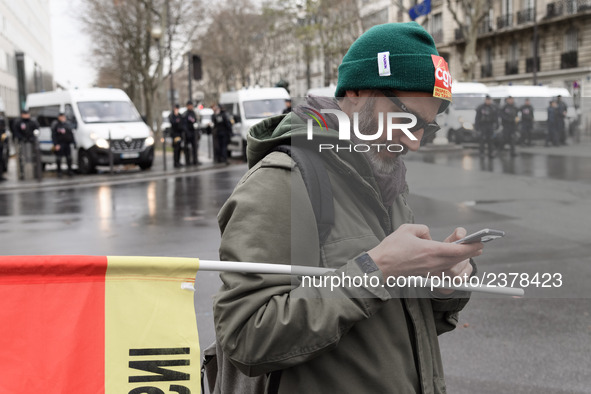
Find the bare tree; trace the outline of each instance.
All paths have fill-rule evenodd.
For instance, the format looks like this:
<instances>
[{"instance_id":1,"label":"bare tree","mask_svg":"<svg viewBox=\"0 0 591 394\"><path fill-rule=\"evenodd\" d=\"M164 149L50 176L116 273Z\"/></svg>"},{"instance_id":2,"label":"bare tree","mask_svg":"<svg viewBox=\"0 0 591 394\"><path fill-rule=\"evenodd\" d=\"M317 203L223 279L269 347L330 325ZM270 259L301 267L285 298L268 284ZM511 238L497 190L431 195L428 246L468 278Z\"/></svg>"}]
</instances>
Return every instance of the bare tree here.
<instances>
[{"instance_id":1,"label":"bare tree","mask_svg":"<svg viewBox=\"0 0 591 394\"><path fill-rule=\"evenodd\" d=\"M165 63L169 68L174 67L175 61L187 50L186 43L190 43L197 31L196 26L199 21L200 0L84 0L84 10L82 14L82 20L92 40L94 57L99 69L99 85L107 82L111 85L123 88L147 117L148 124L152 125L154 97L163 77L158 72ZM154 26L168 27L170 31L172 56L167 56L166 51L159 51L151 34ZM169 2L170 15L166 15L166 2ZM172 63L164 61L170 57L174 59ZM160 42L166 41L164 34Z\"/></svg>"},{"instance_id":2,"label":"bare tree","mask_svg":"<svg viewBox=\"0 0 591 394\"><path fill-rule=\"evenodd\" d=\"M315 29L319 38L319 45L322 52L324 67L324 85L327 86L336 81L337 73L337 68L346 52L350 46L363 32L359 9L357 0L321 0L316 3L317 8L316 11Z\"/></svg>"},{"instance_id":3,"label":"bare tree","mask_svg":"<svg viewBox=\"0 0 591 394\"><path fill-rule=\"evenodd\" d=\"M258 52L270 50L264 46L267 29L271 26L269 18L265 16L248 0L232 0L211 13L211 20L206 32L200 41L197 51L202 54L203 66L209 81L206 93L215 96L222 90L228 90L252 85L251 77L253 69L253 65Z\"/></svg>"},{"instance_id":4,"label":"bare tree","mask_svg":"<svg viewBox=\"0 0 591 394\"><path fill-rule=\"evenodd\" d=\"M465 46L462 58L462 80L467 81L473 80L475 75L475 67L478 61L476 50L476 46L478 38L479 28L487 15L489 14L491 6L490 0L456 0L458 1L447 0L447 6L457 25L465 41Z\"/></svg>"}]
</instances>

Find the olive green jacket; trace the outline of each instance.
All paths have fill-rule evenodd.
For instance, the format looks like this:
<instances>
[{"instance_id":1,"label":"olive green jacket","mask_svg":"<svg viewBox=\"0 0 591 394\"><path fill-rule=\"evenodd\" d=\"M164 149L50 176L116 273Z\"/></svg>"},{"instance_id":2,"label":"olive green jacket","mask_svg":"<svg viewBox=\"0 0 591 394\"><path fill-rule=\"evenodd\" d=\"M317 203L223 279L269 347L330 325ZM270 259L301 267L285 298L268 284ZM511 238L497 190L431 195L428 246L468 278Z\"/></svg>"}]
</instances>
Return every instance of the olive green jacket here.
<instances>
[{"instance_id":1,"label":"olive green jacket","mask_svg":"<svg viewBox=\"0 0 591 394\"><path fill-rule=\"evenodd\" d=\"M367 273L356 260L402 224L413 222L413 214L406 201L407 192L400 194L391 207L384 207L368 163L360 153L322 153L331 181L335 204L335 224L325 244L320 247L316 222L307 191L298 169L287 154L276 152L267 154L272 147L306 135L305 125L292 114L268 119L251 129L248 141L249 169L217 216L222 233L220 256L223 260L335 267L335 275L376 277L371 283L379 282L379 286L343 286L339 288L303 286L299 278L286 275L221 273L223 285L214 300L214 317L216 334L226 356L247 376L256 376L282 369L279 393L445 393L445 387L437 335L455 328L458 312L467 303L467 298L435 299L420 290L386 289L380 270ZM324 135L336 140L336 132L323 130Z\"/></svg>"}]
</instances>

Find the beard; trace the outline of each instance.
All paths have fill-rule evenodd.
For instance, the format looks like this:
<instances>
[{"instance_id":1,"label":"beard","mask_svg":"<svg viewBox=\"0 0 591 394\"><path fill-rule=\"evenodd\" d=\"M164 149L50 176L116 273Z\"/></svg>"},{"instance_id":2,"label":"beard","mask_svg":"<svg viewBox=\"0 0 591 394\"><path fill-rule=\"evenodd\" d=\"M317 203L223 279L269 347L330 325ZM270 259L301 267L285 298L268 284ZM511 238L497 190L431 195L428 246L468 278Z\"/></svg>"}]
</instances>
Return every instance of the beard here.
<instances>
[{"instance_id":1,"label":"beard","mask_svg":"<svg viewBox=\"0 0 591 394\"><path fill-rule=\"evenodd\" d=\"M406 154L407 148L405 147L403 151L395 154L387 152L386 154L381 154L377 151L378 147L372 147L369 151L363 153L370 163L373 170L378 173L383 175L394 174L398 169L400 165L400 160L399 156ZM377 101L377 97L368 97L366 102L360 112L358 121L359 131L364 134L374 133L379 127L378 122L378 118L374 113L375 102ZM360 140L353 132L350 140L355 144L365 144L368 142ZM351 123L351 130L353 130L353 123Z\"/></svg>"}]
</instances>

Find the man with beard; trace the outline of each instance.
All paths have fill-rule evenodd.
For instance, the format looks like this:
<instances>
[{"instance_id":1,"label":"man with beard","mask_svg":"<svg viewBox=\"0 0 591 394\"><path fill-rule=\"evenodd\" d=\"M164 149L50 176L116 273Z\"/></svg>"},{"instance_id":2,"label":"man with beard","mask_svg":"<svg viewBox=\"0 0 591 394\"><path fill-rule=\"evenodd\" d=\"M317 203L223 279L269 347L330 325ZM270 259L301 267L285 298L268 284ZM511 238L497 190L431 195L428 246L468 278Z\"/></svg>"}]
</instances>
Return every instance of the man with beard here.
<instances>
[{"instance_id":1,"label":"man with beard","mask_svg":"<svg viewBox=\"0 0 591 394\"><path fill-rule=\"evenodd\" d=\"M457 314L469 300L467 292L392 286L392 279L411 276L441 275L466 277L474 273L470 258L481 254L482 244L461 245L451 243L465 235L465 229L459 227L442 243L431 239L428 226L413 224L413 214L407 203L408 190L402 154L419 149L422 136L436 130L435 116L447 107L451 83L445 62L437 53L432 37L420 26L414 22L374 26L350 47L339 69L336 99L313 97L287 115L270 118L250 128L247 144L249 169L217 216L222 233L220 252L221 260L263 262L326 267L337 269L319 278L332 284L343 278L337 286L307 285L303 276L221 273L223 285L214 300L214 316L217 338L224 355L244 376L243 386L250 376L265 387L254 388L252 392L307 393L444 393L445 385L437 335L455 329ZM334 223L326 239L322 242L302 172L286 154L273 149L284 144L305 148L310 145L328 171L334 206ZM218 384L225 384L222 371L218 371ZM318 151L321 144L338 148ZM222 392L231 392L231 387L221 387ZM341 122L347 116L351 124Z\"/></svg>"}]
</instances>

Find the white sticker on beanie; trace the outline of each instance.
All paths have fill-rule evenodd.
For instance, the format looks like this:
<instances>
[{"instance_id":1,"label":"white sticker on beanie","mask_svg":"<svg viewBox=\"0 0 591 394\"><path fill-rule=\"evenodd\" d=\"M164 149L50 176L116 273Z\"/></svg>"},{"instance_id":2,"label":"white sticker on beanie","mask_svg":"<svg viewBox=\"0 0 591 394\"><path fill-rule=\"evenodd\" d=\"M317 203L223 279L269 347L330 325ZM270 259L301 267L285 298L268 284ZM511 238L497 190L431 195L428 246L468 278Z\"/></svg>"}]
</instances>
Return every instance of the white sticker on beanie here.
<instances>
[{"instance_id":1,"label":"white sticker on beanie","mask_svg":"<svg viewBox=\"0 0 591 394\"><path fill-rule=\"evenodd\" d=\"M377 57L378 63L379 76L391 76L389 57L390 56L389 52L380 52L382 53L378 53Z\"/></svg>"}]
</instances>

